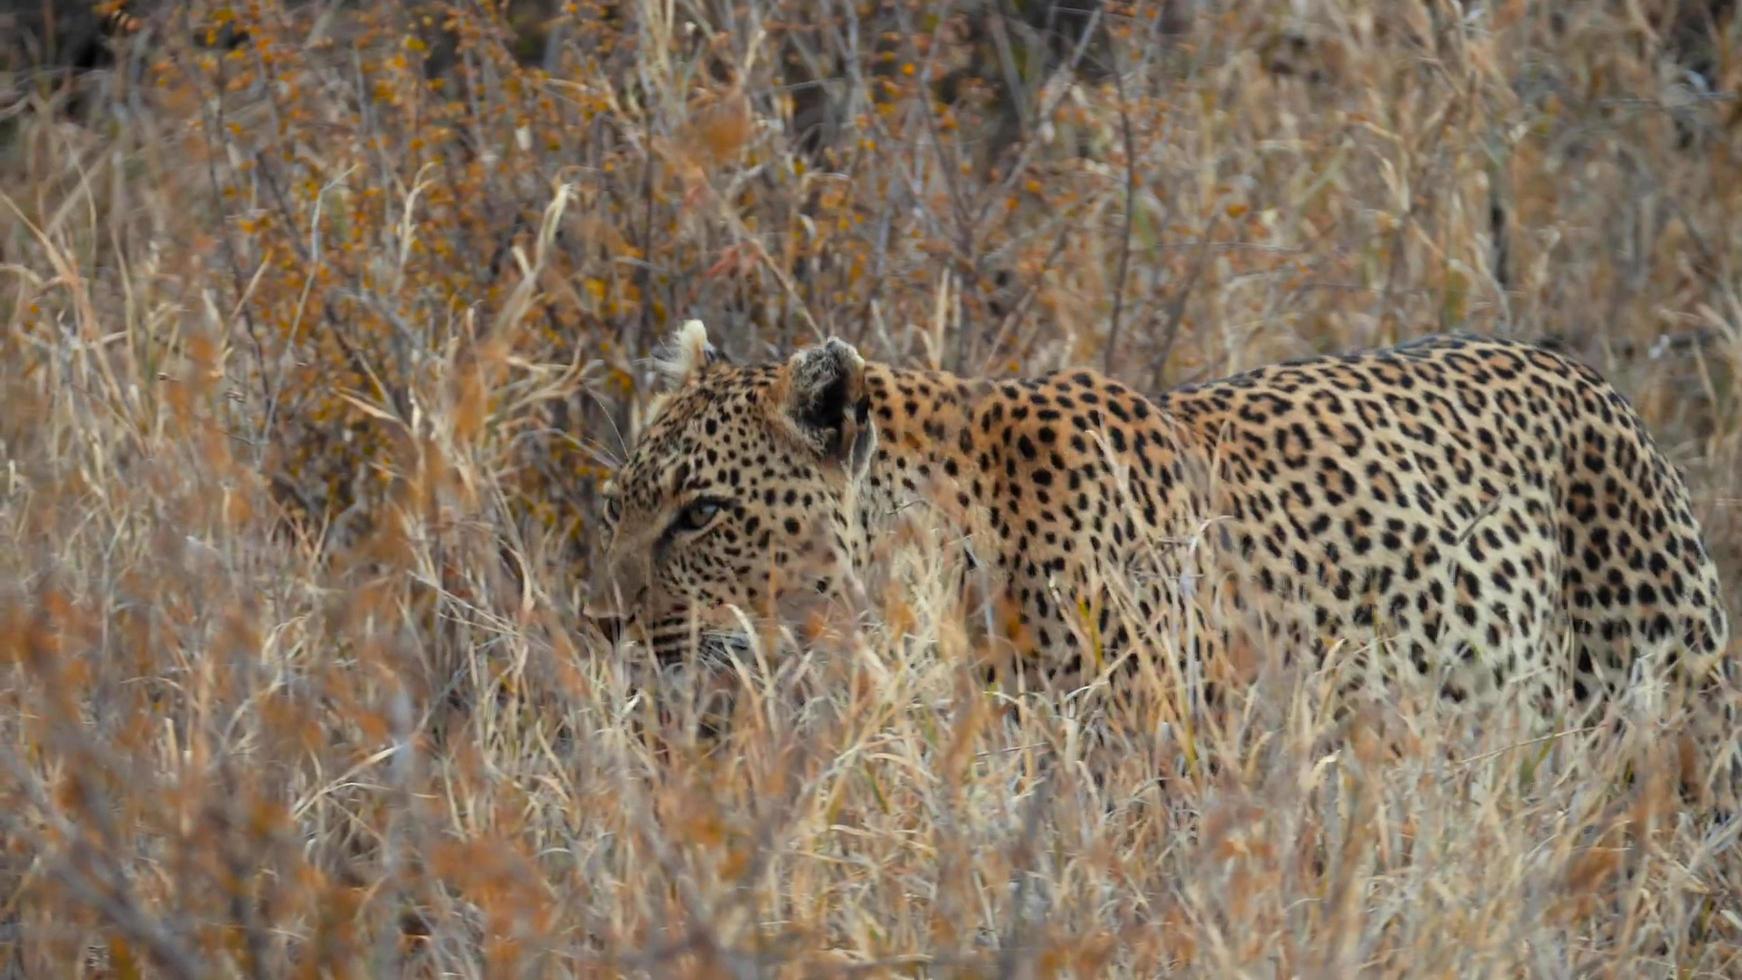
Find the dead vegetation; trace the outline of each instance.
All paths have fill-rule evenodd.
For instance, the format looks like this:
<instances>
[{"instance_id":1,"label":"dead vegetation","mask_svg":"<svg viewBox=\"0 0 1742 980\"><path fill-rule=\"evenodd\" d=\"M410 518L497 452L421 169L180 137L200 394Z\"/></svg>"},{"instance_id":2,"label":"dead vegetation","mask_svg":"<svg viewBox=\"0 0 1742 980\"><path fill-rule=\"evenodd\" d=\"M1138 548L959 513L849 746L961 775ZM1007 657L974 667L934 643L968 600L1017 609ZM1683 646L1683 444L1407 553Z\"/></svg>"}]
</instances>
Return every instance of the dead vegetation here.
<instances>
[{"instance_id":1,"label":"dead vegetation","mask_svg":"<svg viewBox=\"0 0 1742 980\"><path fill-rule=\"evenodd\" d=\"M886 622L744 666L732 727L713 742L690 737L688 687L650 679L578 625L597 487L636 421L652 343L692 315L738 358L838 333L874 357L996 374L1092 363L1151 391L1284 357L1460 328L1550 340L1601 368L1633 399L1691 483L1725 582L1742 583L1742 25L1729 3L1406 2L794 2L225 3L133 4L108 26L112 55L23 47L0 80L0 827L0 950L14 975L1281 976L1727 976L1742 971L1736 835L1681 814L1659 776L1580 732L1532 743L1499 720L1478 734L1444 722L1435 703L1399 703L1383 724L1412 735L1398 760L1326 716L1310 670L1268 676L1224 726L1187 732L1130 718L1127 751L1091 773L1070 702L1003 703L972 687L961 626L939 588L890 598Z\"/></svg>"}]
</instances>

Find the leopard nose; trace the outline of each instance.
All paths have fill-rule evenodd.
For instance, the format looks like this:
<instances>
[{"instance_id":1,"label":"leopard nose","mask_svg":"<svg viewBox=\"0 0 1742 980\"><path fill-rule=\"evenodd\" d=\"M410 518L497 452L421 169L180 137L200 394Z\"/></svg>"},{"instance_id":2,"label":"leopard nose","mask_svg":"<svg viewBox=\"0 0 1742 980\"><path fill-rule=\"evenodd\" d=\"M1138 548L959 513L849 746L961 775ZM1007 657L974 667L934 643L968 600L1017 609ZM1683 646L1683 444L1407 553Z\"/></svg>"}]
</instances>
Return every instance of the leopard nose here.
<instances>
[{"instance_id":1,"label":"leopard nose","mask_svg":"<svg viewBox=\"0 0 1742 980\"><path fill-rule=\"evenodd\" d=\"M596 590L581 609L581 618L592 625L610 643L614 645L629 638L629 634L637 619L640 604L645 597L645 590L641 590L628 602L619 602L619 592L608 586Z\"/></svg>"},{"instance_id":2,"label":"leopard nose","mask_svg":"<svg viewBox=\"0 0 1742 980\"><path fill-rule=\"evenodd\" d=\"M606 619L631 619L647 597L647 570L643 562L606 559L594 573L587 589L581 613L588 618L597 620Z\"/></svg>"}]
</instances>

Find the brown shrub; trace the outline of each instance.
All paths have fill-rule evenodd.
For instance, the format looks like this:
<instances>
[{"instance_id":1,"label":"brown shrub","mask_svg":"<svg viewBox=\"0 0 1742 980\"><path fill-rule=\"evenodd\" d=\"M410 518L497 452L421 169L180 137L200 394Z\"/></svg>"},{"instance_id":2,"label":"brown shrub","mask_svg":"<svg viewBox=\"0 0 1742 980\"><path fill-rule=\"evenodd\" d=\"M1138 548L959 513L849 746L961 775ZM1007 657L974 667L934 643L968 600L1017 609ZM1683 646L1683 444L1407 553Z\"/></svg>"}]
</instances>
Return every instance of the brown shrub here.
<instances>
[{"instance_id":1,"label":"brown shrub","mask_svg":"<svg viewBox=\"0 0 1742 980\"><path fill-rule=\"evenodd\" d=\"M690 315L740 358L836 332L874 356L997 374L1092 362L1150 390L1292 355L1460 328L1551 339L1601 367L1634 399L1692 483L1726 582L1741 581L1742 179L1742 30L1729 4L1353 4L910 3L200 3L135 6L114 58L67 86L13 73L0 112L0 519L0 947L20 974L190 975L398 972L685 975L882 973L1215 974L1734 973L1741 878L1731 839L1679 818L1650 779L1623 791L1629 756L1572 732L1546 747L1508 730L1449 732L1431 704L1398 707L1412 751L1381 761L1315 707L1313 675L1271 677L1215 731L1160 730L1133 715L1125 752L1088 779L1071 704L990 705L969 685L952 596L891 597L911 643L869 629L756 667L717 740L691 736L705 690L654 686L577 623L596 486L635 424L650 345Z\"/></svg>"}]
</instances>

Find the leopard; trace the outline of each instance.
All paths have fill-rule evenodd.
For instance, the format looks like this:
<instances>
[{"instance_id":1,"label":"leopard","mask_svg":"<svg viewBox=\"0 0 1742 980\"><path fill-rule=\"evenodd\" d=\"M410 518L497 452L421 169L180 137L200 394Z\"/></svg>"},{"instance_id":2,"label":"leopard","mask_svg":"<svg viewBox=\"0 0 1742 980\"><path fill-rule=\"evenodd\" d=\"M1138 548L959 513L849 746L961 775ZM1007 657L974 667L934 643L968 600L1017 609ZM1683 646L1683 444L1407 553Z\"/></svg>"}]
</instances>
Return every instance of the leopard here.
<instances>
[{"instance_id":1,"label":"leopard","mask_svg":"<svg viewBox=\"0 0 1742 980\"><path fill-rule=\"evenodd\" d=\"M1733 741L1737 661L1716 568L1686 480L1624 396L1595 369L1545 346L1497 335L1440 332L1386 346L1298 357L1149 396L1088 367L1006 379L869 361L839 336L751 364L724 357L695 319L672 334L654 360L664 382L603 493L604 541L583 614L643 643L662 661L697 649L741 650L760 623L788 621L811 603L865 591L901 522L922 511L963 556L960 591L996 613L977 618L998 675L1045 692L1116 683L1160 655L1199 666L1167 676L1199 679L1193 697L1206 704L1250 673L1255 645L1338 665L1347 691L1381 697L1405 682L1450 705L1479 707L1508 695L1548 727L1576 725L1616 701L1667 691L1695 722L1681 736L1687 784L1733 787L1739 763L1710 749Z\"/></svg>"}]
</instances>

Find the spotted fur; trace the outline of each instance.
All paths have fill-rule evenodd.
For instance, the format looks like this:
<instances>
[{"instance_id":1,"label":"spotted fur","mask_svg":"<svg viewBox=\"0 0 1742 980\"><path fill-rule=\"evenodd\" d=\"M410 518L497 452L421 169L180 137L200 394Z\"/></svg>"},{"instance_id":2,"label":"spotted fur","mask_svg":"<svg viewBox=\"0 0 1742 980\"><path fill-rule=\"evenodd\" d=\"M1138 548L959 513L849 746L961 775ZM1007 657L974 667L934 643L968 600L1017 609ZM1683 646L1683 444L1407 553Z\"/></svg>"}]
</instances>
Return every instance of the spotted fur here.
<instances>
[{"instance_id":1,"label":"spotted fur","mask_svg":"<svg viewBox=\"0 0 1742 980\"><path fill-rule=\"evenodd\" d=\"M741 636L744 624L779 617L789 597L838 594L865 575L896 516L920 506L956 527L1005 613L993 629L1022 670L1057 688L1077 685L1152 648L1207 661L1227 658L1250 627L1272 645L1346 659L1350 690L1420 682L1452 703L1483 703L1510 690L1561 722L1649 684L1711 704L1729 694L1733 657L1718 581L1683 480L1623 398L1594 371L1555 353L1507 340L1444 335L1386 349L1293 361L1148 398L1090 370L1072 370L1021 380L974 379L868 363L838 339L767 365L691 357L613 482L613 524L592 611L634 623L663 656L702 640Z\"/></svg>"}]
</instances>

